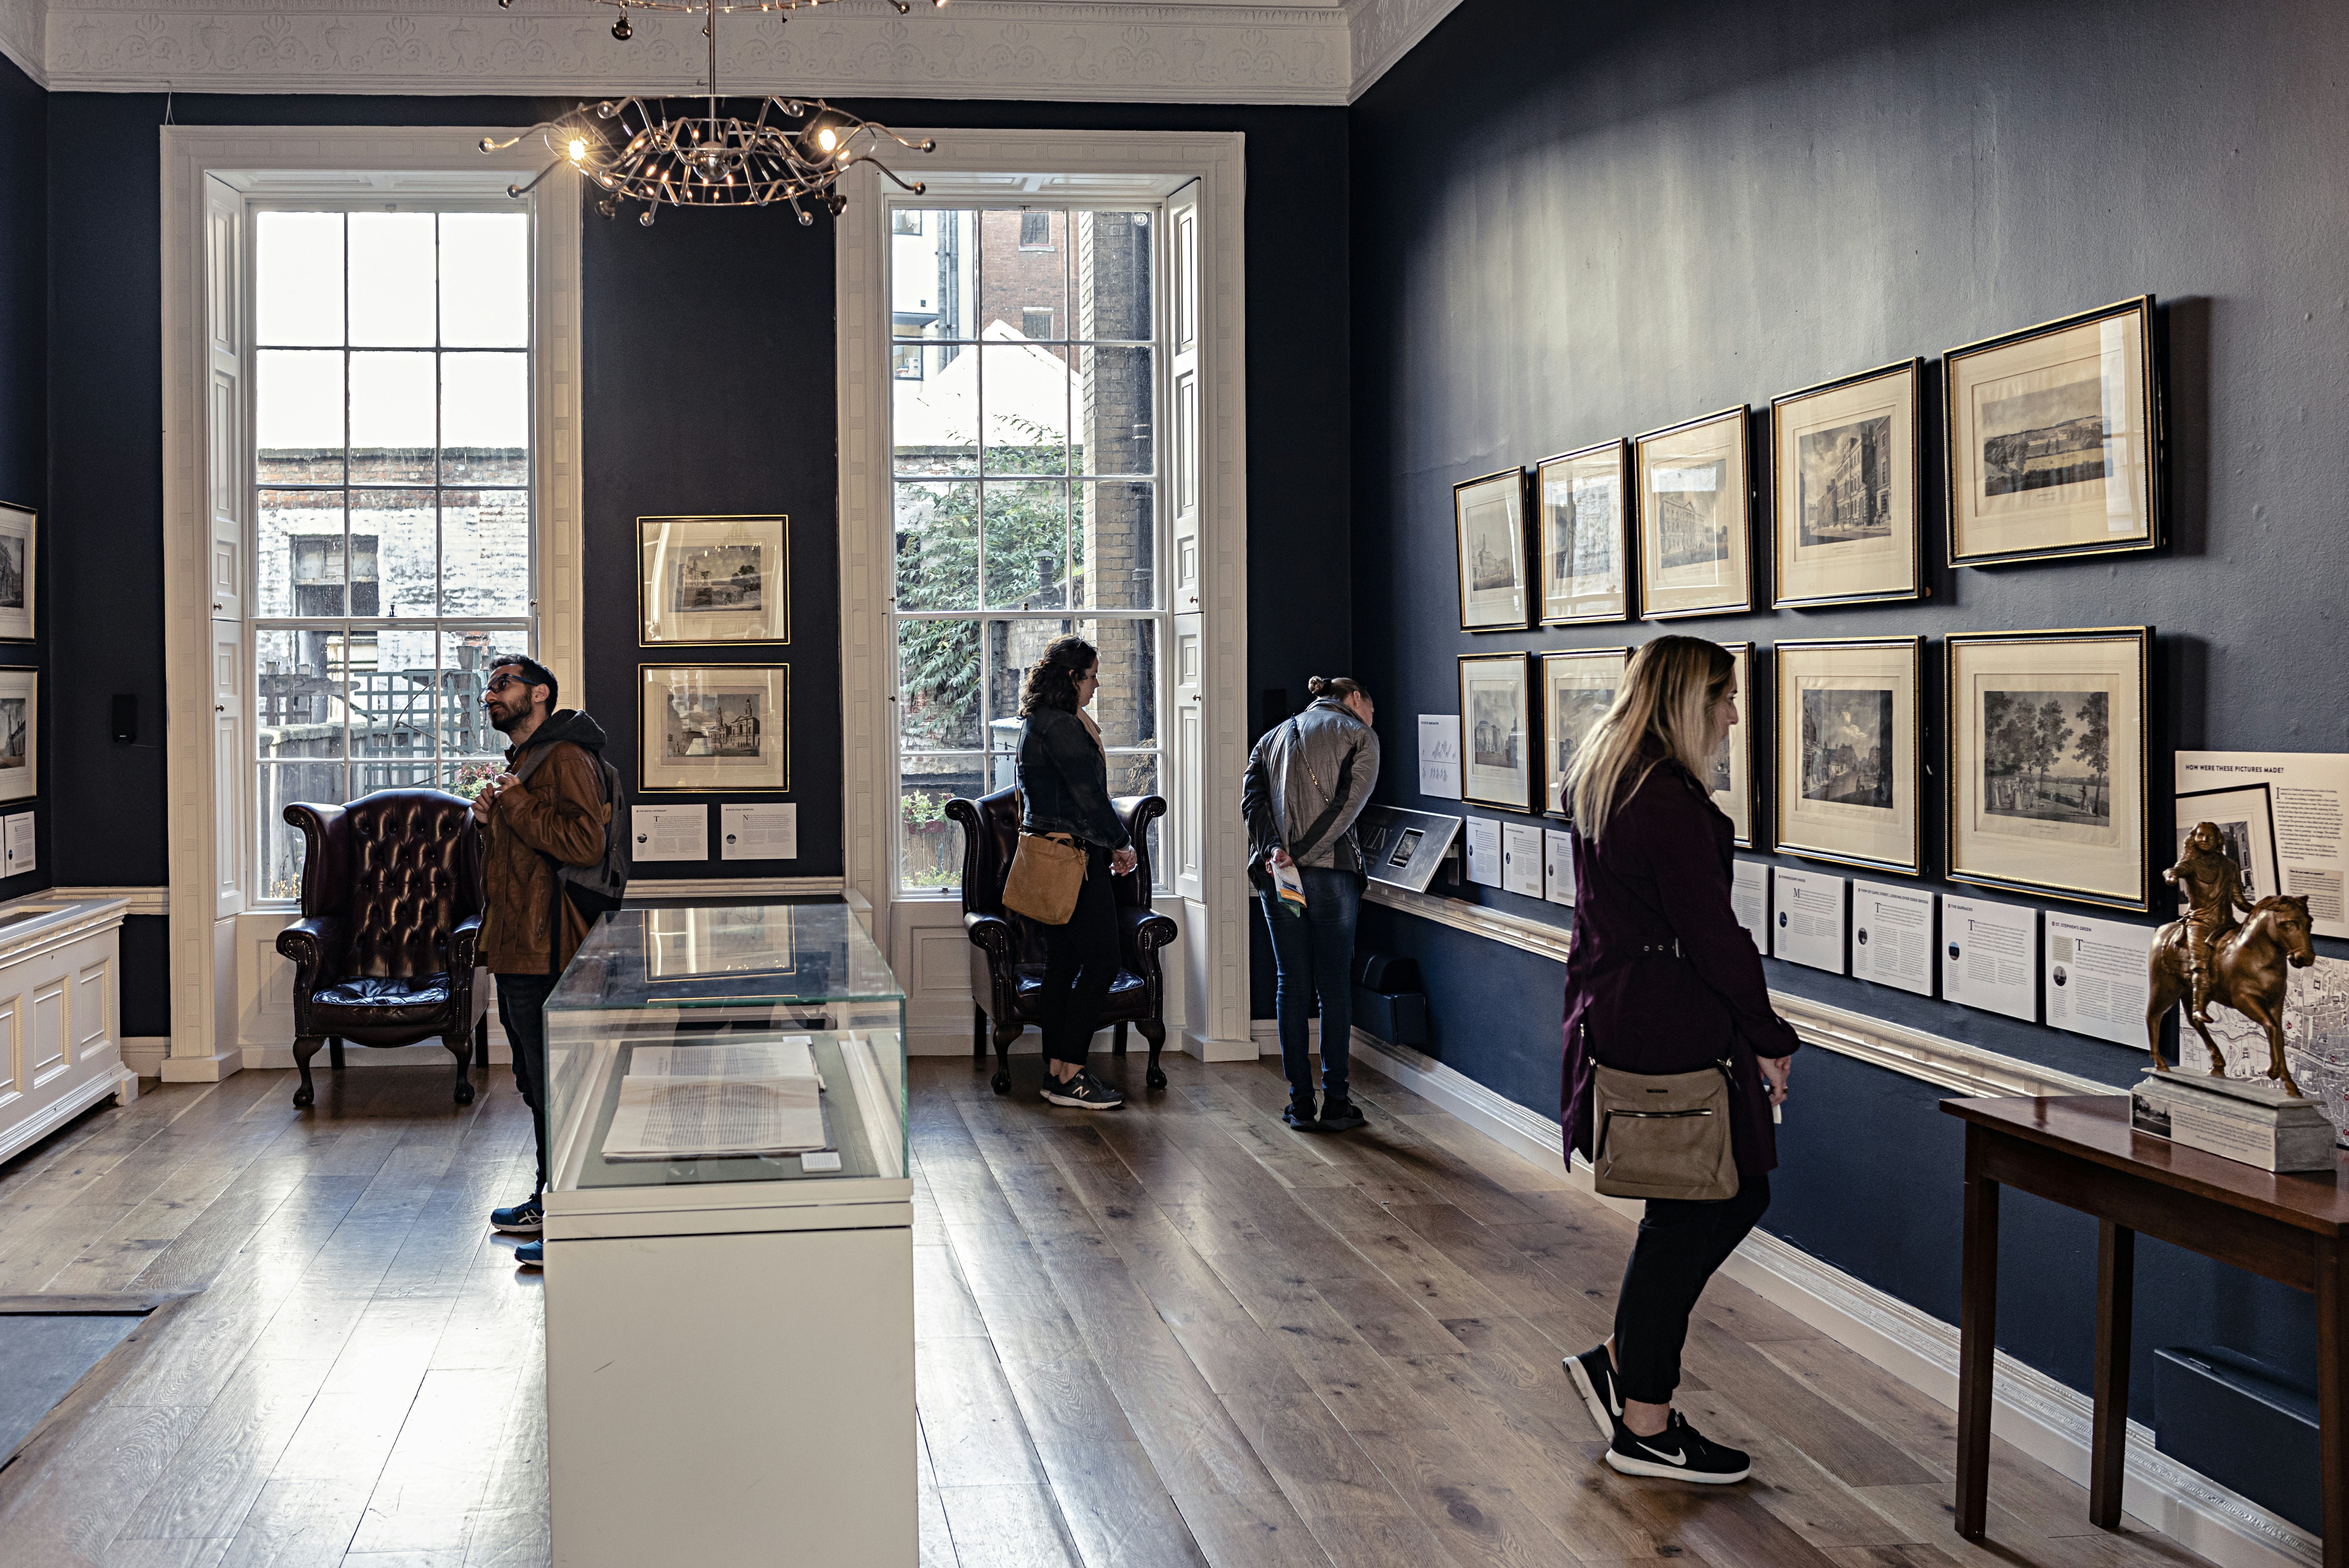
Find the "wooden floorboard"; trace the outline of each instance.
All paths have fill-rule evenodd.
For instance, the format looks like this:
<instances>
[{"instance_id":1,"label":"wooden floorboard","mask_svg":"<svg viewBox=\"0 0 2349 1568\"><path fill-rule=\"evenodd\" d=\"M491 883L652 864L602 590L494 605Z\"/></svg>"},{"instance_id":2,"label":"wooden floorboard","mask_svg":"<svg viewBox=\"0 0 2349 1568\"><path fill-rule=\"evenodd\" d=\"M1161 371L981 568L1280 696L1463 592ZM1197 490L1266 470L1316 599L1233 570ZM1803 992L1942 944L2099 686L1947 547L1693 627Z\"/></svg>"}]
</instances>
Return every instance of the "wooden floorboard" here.
<instances>
[{"instance_id":1,"label":"wooden floorboard","mask_svg":"<svg viewBox=\"0 0 2349 1568\"><path fill-rule=\"evenodd\" d=\"M1366 1127L1337 1138L1299 1134L1278 1120L1287 1088L1269 1065L1166 1058L1167 1090L1144 1090L1140 1054L1099 1064L1132 1098L1120 1113L1088 1116L1041 1103L1033 1057L1014 1062L1015 1093L999 1098L965 1058L911 1063L921 1568L1604 1568L1669 1561L1695 1568L2140 1568L2199 1561L2133 1518L2116 1533L2088 1526L2084 1492L2002 1441L1994 1449L1990 1542L1971 1545L1951 1530L1951 1413L1742 1287L1715 1281L1692 1328L1681 1405L1706 1430L1754 1451L1753 1480L1717 1490L1618 1478L1558 1363L1608 1333L1631 1227L1618 1214L1373 1071L1355 1069ZM104 1568L542 1567L548 1563L542 1292L484 1224L486 1211L528 1191L529 1118L502 1072L471 1107L454 1107L441 1069L322 1072L319 1108L294 1109L291 1073L243 1073L217 1085L156 1085L131 1106L95 1110L0 1169L0 1294L53 1300L187 1291L151 1349L39 1458L0 1477L7 1561Z\"/></svg>"}]
</instances>

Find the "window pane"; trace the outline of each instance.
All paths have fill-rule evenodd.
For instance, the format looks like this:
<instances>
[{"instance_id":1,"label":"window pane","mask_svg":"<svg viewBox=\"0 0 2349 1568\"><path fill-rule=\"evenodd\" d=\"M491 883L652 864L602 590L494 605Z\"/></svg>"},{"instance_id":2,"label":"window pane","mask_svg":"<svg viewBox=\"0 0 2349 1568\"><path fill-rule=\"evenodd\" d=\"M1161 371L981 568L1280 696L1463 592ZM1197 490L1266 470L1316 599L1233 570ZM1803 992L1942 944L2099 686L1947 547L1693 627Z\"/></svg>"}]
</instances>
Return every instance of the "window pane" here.
<instances>
[{"instance_id":1,"label":"window pane","mask_svg":"<svg viewBox=\"0 0 2349 1568\"><path fill-rule=\"evenodd\" d=\"M529 218L517 213L447 213L440 217L440 343L449 347L523 347L529 343Z\"/></svg>"},{"instance_id":2,"label":"window pane","mask_svg":"<svg viewBox=\"0 0 2349 1568\"><path fill-rule=\"evenodd\" d=\"M523 354L450 354L443 356L441 424L443 482L527 484L530 418L529 361Z\"/></svg>"},{"instance_id":3,"label":"window pane","mask_svg":"<svg viewBox=\"0 0 2349 1568\"><path fill-rule=\"evenodd\" d=\"M269 617L337 615L347 614L343 490L260 490L257 508L256 580L257 614Z\"/></svg>"},{"instance_id":4,"label":"window pane","mask_svg":"<svg viewBox=\"0 0 2349 1568\"><path fill-rule=\"evenodd\" d=\"M429 213L354 212L349 215L348 318L351 345L369 346L430 346L435 343L434 256L434 216Z\"/></svg>"},{"instance_id":5,"label":"window pane","mask_svg":"<svg viewBox=\"0 0 2349 1568\"><path fill-rule=\"evenodd\" d=\"M978 324L973 320L977 275L976 214L968 211L950 211L900 210L893 215L898 224L910 217L919 222L912 232L894 224L891 246L892 331L898 337L975 338Z\"/></svg>"},{"instance_id":6,"label":"window pane","mask_svg":"<svg viewBox=\"0 0 2349 1568\"><path fill-rule=\"evenodd\" d=\"M1054 608L1066 604L1067 485L1054 481L988 482L983 488L984 593L988 607Z\"/></svg>"},{"instance_id":7,"label":"window pane","mask_svg":"<svg viewBox=\"0 0 2349 1568\"><path fill-rule=\"evenodd\" d=\"M1078 335L1086 338L1149 341L1152 337L1152 232L1148 212L1087 212L1075 215Z\"/></svg>"},{"instance_id":8,"label":"window pane","mask_svg":"<svg viewBox=\"0 0 2349 1568\"><path fill-rule=\"evenodd\" d=\"M1100 686L1091 710L1101 729L1105 745L1112 748L1152 746L1157 742L1156 707L1157 686L1155 622L1145 620L1109 620L1080 623L1077 631L1098 649Z\"/></svg>"},{"instance_id":9,"label":"window pane","mask_svg":"<svg viewBox=\"0 0 2349 1568\"><path fill-rule=\"evenodd\" d=\"M429 353L354 353L350 357L350 441L353 482L432 481L436 412L433 380L435 356Z\"/></svg>"},{"instance_id":10,"label":"window pane","mask_svg":"<svg viewBox=\"0 0 2349 1568\"><path fill-rule=\"evenodd\" d=\"M263 351L257 355L255 418L256 476L261 483L342 483L343 474L345 356L340 351Z\"/></svg>"},{"instance_id":11,"label":"window pane","mask_svg":"<svg viewBox=\"0 0 2349 1568\"><path fill-rule=\"evenodd\" d=\"M478 755L502 758L507 748L506 738L487 723L482 701L491 665L499 655L527 652L528 634L522 627L506 630L473 630L441 633L441 721L444 727L444 751L459 755ZM557 692L558 707L564 694Z\"/></svg>"},{"instance_id":12,"label":"window pane","mask_svg":"<svg viewBox=\"0 0 2349 1568\"><path fill-rule=\"evenodd\" d=\"M441 526L443 560L441 614L449 615L477 616L521 615L528 613L530 568L528 492L522 490L443 490Z\"/></svg>"},{"instance_id":13,"label":"window pane","mask_svg":"<svg viewBox=\"0 0 2349 1568\"><path fill-rule=\"evenodd\" d=\"M920 380L893 380L893 438L895 471L901 476L962 475L978 472L977 434L978 427L978 351L966 347L948 364Z\"/></svg>"},{"instance_id":14,"label":"window pane","mask_svg":"<svg viewBox=\"0 0 2349 1568\"><path fill-rule=\"evenodd\" d=\"M984 792L979 758L909 756L904 758L901 786L901 883L912 888L951 888L959 884L964 850L961 828L944 814L947 800L958 797L970 798Z\"/></svg>"},{"instance_id":15,"label":"window pane","mask_svg":"<svg viewBox=\"0 0 2349 1568\"><path fill-rule=\"evenodd\" d=\"M979 733L980 623L959 621L903 621L899 632L899 715L902 748L907 751L958 749L974 750L984 745Z\"/></svg>"},{"instance_id":16,"label":"window pane","mask_svg":"<svg viewBox=\"0 0 2349 1568\"><path fill-rule=\"evenodd\" d=\"M286 629L258 631L255 640L255 728L258 756L263 759L340 758L344 754L344 692L338 634L324 631Z\"/></svg>"},{"instance_id":17,"label":"window pane","mask_svg":"<svg viewBox=\"0 0 2349 1568\"><path fill-rule=\"evenodd\" d=\"M895 499L895 537L899 608L908 610L970 609L978 607L978 542L979 516L979 485L968 482L899 484Z\"/></svg>"},{"instance_id":18,"label":"window pane","mask_svg":"<svg viewBox=\"0 0 2349 1568\"><path fill-rule=\"evenodd\" d=\"M1074 489L1077 555L1080 570L1080 605L1123 609L1154 608L1154 487L1146 481L1099 480L1084 482Z\"/></svg>"},{"instance_id":19,"label":"window pane","mask_svg":"<svg viewBox=\"0 0 2349 1568\"><path fill-rule=\"evenodd\" d=\"M263 212L257 215L255 233L255 344L276 346L340 346L344 340L344 218L340 212Z\"/></svg>"},{"instance_id":20,"label":"window pane","mask_svg":"<svg viewBox=\"0 0 2349 1568\"><path fill-rule=\"evenodd\" d=\"M435 756L436 679L434 662L438 634L429 629L415 631L384 630L373 634L375 652L374 668L352 671L349 681L351 708L350 754L354 761L365 758L431 758ZM354 783L368 789L388 787L355 773Z\"/></svg>"},{"instance_id":21,"label":"window pane","mask_svg":"<svg viewBox=\"0 0 2349 1568\"><path fill-rule=\"evenodd\" d=\"M985 470L989 474L1054 475L1069 472L1066 449L1071 377L1058 350L994 340L978 351L982 373L986 438Z\"/></svg>"},{"instance_id":22,"label":"window pane","mask_svg":"<svg viewBox=\"0 0 2349 1568\"><path fill-rule=\"evenodd\" d=\"M1113 754L1108 758L1109 788L1112 799L1161 793L1159 757L1155 752L1132 754ZM1151 865L1154 892L1164 892L1171 888L1171 872L1161 856L1161 832L1166 820L1163 816L1152 822L1144 837Z\"/></svg>"},{"instance_id":23,"label":"window pane","mask_svg":"<svg viewBox=\"0 0 2349 1568\"><path fill-rule=\"evenodd\" d=\"M1151 350L1135 346L1081 349L1078 381L1078 439L1085 472L1148 475L1154 472L1154 406Z\"/></svg>"},{"instance_id":24,"label":"window pane","mask_svg":"<svg viewBox=\"0 0 2349 1568\"><path fill-rule=\"evenodd\" d=\"M303 831L284 820L284 807L295 802L335 806L347 801L343 765L338 762L259 768L255 796L259 810L259 838L262 860L260 880L263 897L291 900L299 896L305 843Z\"/></svg>"},{"instance_id":25,"label":"window pane","mask_svg":"<svg viewBox=\"0 0 2349 1568\"><path fill-rule=\"evenodd\" d=\"M980 215L982 248L980 276L981 302L977 322L982 337L994 335L999 327L1019 330L1025 309L1049 310L1056 320L1066 321L1068 305L1067 213L1050 211L998 211Z\"/></svg>"},{"instance_id":26,"label":"window pane","mask_svg":"<svg viewBox=\"0 0 2349 1568\"><path fill-rule=\"evenodd\" d=\"M434 614L437 558L435 493L430 489L354 490L351 501L351 614L363 617L428 617Z\"/></svg>"}]
</instances>

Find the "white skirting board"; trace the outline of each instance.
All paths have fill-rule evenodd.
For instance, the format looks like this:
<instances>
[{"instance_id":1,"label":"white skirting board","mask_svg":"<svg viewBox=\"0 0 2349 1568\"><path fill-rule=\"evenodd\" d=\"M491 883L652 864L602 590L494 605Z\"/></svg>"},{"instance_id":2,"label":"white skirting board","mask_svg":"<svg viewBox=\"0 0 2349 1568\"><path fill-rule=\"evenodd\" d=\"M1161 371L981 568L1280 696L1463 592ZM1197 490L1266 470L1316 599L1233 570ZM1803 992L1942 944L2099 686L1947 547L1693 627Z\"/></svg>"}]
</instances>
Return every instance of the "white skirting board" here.
<instances>
[{"instance_id":1,"label":"white skirting board","mask_svg":"<svg viewBox=\"0 0 2349 1568\"><path fill-rule=\"evenodd\" d=\"M1945 1406L1955 1408L1958 1329L1758 1230L1723 1268L1729 1277ZM2322 1563L2321 1543L2306 1532L2154 1450L2152 1431L2131 1422L2124 1493L2126 1510L2222 1568L2302 1568ZM1353 1055L1530 1161L1555 1169L1564 1155L1561 1126L1418 1052L1380 1041L1356 1029ZM2090 1454L2092 1400L2001 1352L1996 1358L1993 1431L2075 1482L2086 1485ZM1279 1049L1270 1020L1257 1020L1256 1034L1270 1054ZM1590 1167L1578 1160L1569 1179L1589 1191ZM1602 1196L1599 1200L1636 1218L1644 1205Z\"/></svg>"},{"instance_id":2,"label":"white skirting board","mask_svg":"<svg viewBox=\"0 0 2349 1568\"><path fill-rule=\"evenodd\" d=\"M349 1044L344 1051L346 1068L403 1066L438 1066L453 1069L453 1056L440 1042L434 1040L404 1047L373 1047ZM290 1043L284 1046L246 1046L242 1047L242 1067L250 1069L292 1069L296 1066ZM489 1034L489 1061L492 1067L511 1064L511 1047L502 1028L492 1021ZM331 1070L328 1049L323 1047L312 1059L313 1075Z\"/></svg>"}]
</instances>

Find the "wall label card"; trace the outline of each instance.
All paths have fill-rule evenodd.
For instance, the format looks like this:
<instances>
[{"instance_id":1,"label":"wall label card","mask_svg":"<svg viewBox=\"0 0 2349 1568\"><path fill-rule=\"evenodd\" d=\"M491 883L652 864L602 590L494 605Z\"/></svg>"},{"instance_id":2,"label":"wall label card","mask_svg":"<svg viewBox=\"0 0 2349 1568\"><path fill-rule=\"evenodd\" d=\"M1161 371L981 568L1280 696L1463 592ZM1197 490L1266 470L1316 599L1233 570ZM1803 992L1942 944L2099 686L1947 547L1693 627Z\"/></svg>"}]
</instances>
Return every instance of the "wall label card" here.
<instances>
[{"instance_id":1,"label":"wall label card","mask_svg":"<svg viewBox=\"0 0 2349 1568\"><path fill-rule=\"evenodd\" d=\"M5 874L11 877L36 870L35 829L36 812L26 811L0 818L0 841L5 841Z\"/></svg>"},{"instance_id":2,"label":"wall label card","mask_svg":"<svg viewBox=\"0 0 2349 1568\"><path fill-rule=\"evenodd\" d=\"M1944 895L1942 902L1942 994L1947 1000L2029 1021L2036 1022L2035 970L2038 912L2031 907L1975 898Z\"/></svg>"},{"instance_id":3,"label":"wall label card","mask_svg":"<svg viewBox=\"0 0 2349 1568\"><path fill-rule=\"evenodd\" d=\"M2047 912L2044 969L2047 1025L2128 1047L2145 1049L2148 1045L2147 1016L2149 1002L2147 956L2156 927Z\"/></svg>"},{"instance_id":4,"label":"wall label card","mask_svg":"<svg viewBox=\"0 0 2349 1568\"><path fill-rule=\"evenodd\" d=\"M1930 892L1857 879L1853 883L1851 973L1854 976L1929 996L1933 994L1935 973L1935 895Z\"/></svg>"},{"instance_id":5,"label":"wall label card","mask_svg":"<svg viewBox=\"0 0 2349 1568\"><path fill-rule=\"evenodd\" d=\"M1773 954L1778 958L1841 975L1845 968L1845 878L1774 867L1775 911L1772 919Z\"/></svg>"},{"instance_id":6,"label":"wall label card","mask_svg":"<svg viewBox=\"0 0 2349 1568\"><path fill-rule=\"evenodd\" d=\"M1505 891L1538 899L1543 896L1543 849L1542 830L1537 826L1502 823L1502 885Z\"/></svg>"},{"instance_id":7,"label":"wall label card","mask_svg":"<svg viewBox=\"0 0 2349 1568\"><path fill-rule=\"evenodd\" d=\"M1500 823L1496 820L1471 817L1466 819L1466 880L1472 883L1497 887L1503 885Z\"/></svg>"},{"instance_id":8,"label":"wall label card","mask_svg":"<svg viewBox=\"0 0 2349 1568\"><path fill-rule=\"evenodd\" d=\"M796 803L733 803L720 804L721 861L796 860L798 854L797 841Z\"/></svg>"},{"instance_id":9,"label":"wall label card","mask_svg":"<svg viewBox=\"0 0 2349 1568\"><path fill-rule=\"evenodd\" d=\"M632 859L636 861L704 861L708 860L708 815L704 804L687 805L632 805Z\"/></svg>"},{"instance_id":10,"label":"wall label card","mask_svg":"<svg viewBox=\"0 0 2349 1568\"><path fill-rule=\"evenodd\" d=\"M2182 831L2205 820L2219 825L2231 856L2256 851L2262 828L2256 799L2240 793L2189 802L2185 796L2265 783L2272 813L2271 831L2282 886L2254 887L2258 897L2280 892L2307 898L2315 935L2349 938L2349 755L2321 753L2250 753L2179 751L2176 757L2177 826ZM2248 881L2255 880L2256 864L2243 863Z\"/></svg>"},{"instance_id":11,"label":"wall label card","mask_svg":"<svg viewBox=\"0 0 2349 1568\"><path fill-rule=\"evenodd\" d=\"M1737 920L1754 940L1757 952L1766 954L1769 950L1769 927L1767 868L1760 863L1740 860L1733 862L1732 903Z\"/></svg>"},{"instance_id":12,"label":"wall label card","mask_svg":"<svg viewBox=\"0 0 2349 1568\"><path fill-rule=\"evenodd\" d=\"M1423 796L1452 799L1462 799L1459 715L1418 715L1419 789Z\"/></svg>"},{"instance_id":13,"label":"wall label card","mask_svg":"<svg viewBox=\"0 0 2349 1568\"><path fill-rule=\"evenodd\" d=\"M1570 831L1546 828L1543 832L1545 896L1550 903L1570 905L1576 902L1577 889Z\"/></svg>"}]
</instances>

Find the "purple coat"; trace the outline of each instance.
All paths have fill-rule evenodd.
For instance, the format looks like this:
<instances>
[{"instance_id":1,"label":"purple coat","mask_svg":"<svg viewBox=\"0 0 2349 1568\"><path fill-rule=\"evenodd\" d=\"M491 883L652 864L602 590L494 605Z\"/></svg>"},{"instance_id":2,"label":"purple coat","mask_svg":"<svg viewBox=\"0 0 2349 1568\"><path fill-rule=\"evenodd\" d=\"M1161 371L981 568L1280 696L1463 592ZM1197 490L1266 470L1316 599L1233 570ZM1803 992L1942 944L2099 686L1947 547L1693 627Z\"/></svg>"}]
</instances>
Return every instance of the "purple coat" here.
<instances>
[{"instance_id":1,"label":"purple coat","mask_svg":"<svg viewBox=\"0 0 2349 1568\"><path fill-rule=\"evenodd\" d=\"M1799 1047L1795 1032L1772 1011L1759 954L1731 906L1733 825L1687 769L1670 759L1659 761L1613 816L1602 842L1573 840L1578 900L1565 992L1562 1118L1571 1150L1590 1153L1594 1064L1656 1075L1699 1070L1727 1056L1733 1064L1733 1149L1742 1175L1767 1172L1777 1166L1772 1117L1756 1057L1789 1055Z\"/></svg>"}]
</instances>

